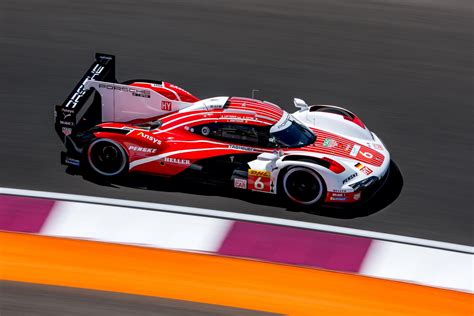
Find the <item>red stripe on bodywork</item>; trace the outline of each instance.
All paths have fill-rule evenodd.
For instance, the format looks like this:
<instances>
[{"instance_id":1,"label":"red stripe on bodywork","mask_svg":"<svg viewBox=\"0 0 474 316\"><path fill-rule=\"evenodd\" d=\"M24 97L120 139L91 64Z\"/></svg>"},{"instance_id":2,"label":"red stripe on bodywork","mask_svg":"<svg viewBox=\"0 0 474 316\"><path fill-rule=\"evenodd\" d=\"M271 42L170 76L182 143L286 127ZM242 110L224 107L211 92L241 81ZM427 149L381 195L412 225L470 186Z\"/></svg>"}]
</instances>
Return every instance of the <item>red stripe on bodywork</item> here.
<instances>
[{"instance_id":1,"label":"red stripe on bodywork","mask_svg":"<svg viewBox=\"0 0 474 316\"><path fill-rule=\"evenodd\" d=\"M320 153L333 155L356 160L376 166L381 166L385 157L380 153L368 147L361 144L331 133L325 131L312 128L317 136L316 142L312 145L298 149L289 149L288 151L296 150ZM325 139L331 139L337 142L337 145L332 147L328 146L323 146ZM358 151L356 156L351 156L350 153L355 144L361 147L359 151Z\"/></svg>"}]
</instances>

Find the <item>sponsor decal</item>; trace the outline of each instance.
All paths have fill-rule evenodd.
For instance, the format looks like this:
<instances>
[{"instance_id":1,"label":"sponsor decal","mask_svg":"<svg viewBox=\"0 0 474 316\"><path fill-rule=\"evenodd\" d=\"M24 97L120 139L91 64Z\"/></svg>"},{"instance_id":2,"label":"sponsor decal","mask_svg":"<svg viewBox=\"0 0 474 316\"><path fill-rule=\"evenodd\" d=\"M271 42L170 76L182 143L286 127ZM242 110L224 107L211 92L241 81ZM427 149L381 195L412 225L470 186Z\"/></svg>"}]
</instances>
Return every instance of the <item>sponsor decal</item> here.
<instances>
[{"instance_id":1,"label":"sponsor decal","mask_svg":"<svg viewBox=\"0 0 474 316\"><path fill-rule=\"evenodd\" d=\"M279 129L285 126L289 120L290 116L288 114L286 117L277 127Z\"/></svg>"},{"instance_id":2,"label":"sponsor decal","mask_svg":"<svg viewBox=\"0 0 474 316\"><path fill-rule=\"evenodd\" d=\"M161 110L168 111L172 111L172 103L171 101L167 101L163 100L162 102L161 100Z\"/></svg>"},{"instance_id":3,"label":"sponsor decal","mask_svg":"<svg viewBox=\"0 0 474 316\"><path fill-rule=\"evenodd\" d=\"M165 157L163 160L164 162L169 163L181 165L189 165L191 164L190 160L186 159L173 158L169 157Z\"/></svg>"},{"instance_id":4,"label":"sponsor decal","mask_svg":"<svg viewBox=\"0 0 474 316\"><path fill-rule=\"evenodd\" d=\"M333 190L333 192L338 193L346 193L350 191L348 190Z\"/></svg>"},{"instance_id":5,"label":"sponsor decal","mask_svg":"<svg viewBox=\"0 0 474 316\"><path fill-rule=\"evenodd\" d=\"M329 198L331 199L329 200L334 201L345 201L348 199L345 197L333 197L335 196Z\"/></svg>"},{"instance_id":6,"label":"sponsor decal","mask_svg":"<svg viewBox=\"0 0 474 316\"><path fill-rule=\"evenodd\" d=\"M343 202L347 203L351 202L355 202L359 200L361 196L361 192L355 192L339 193L335 192L338 190L333 191L328 191L325 200L327 202L335 201L333 202Z\"/></svg>"},{"instance_id":7,"label":"sponsor decal","mask_svg":"<svg viewBox=\"0 0 474 316\"><path fill-rule=\"evenodd\" d=\"M248 151L255 151L255 149L251 147L236 145L229 145L228 148L231 149L241 150Z\"/></svg>"},{"instance_id":8,"label":"sponsor decal","mask_svg":"<svg viewBox=\"0 0 474 316\"><path fill-rule=\"evenodd\" d=\"M358 192L353 195L353 199L356 201L360 200L361 194L361 192Z\"/></svg>"},{"instance_id":9,"label":"sponsor decal","mask_svg":"<svg viewBox=\"0 0 474 316\"><path fill-rule=\"evenodd\" d=\"M74 126L75 125L74 122L60 120L59 123L62 125L70 126Z\"/></svg>"},{"instance_id":10,"label":"sponsor decal","mask_svg":"<svg viewBox=\"0 0 474 316\"><path fill-rule=\"evenodd\" d=\"M150 98L150 92L149 90L139 89L136 88L131 86L120 86L112 84L99 84L99 88L103 88L112 90L116 90L126 92L132 93L133 96L148 98Z\"/></svg>"},{"instance_id":11,"label":"sponsor decal","mask_svg":"<svg viewBox=\"0 0 474 316\"><path fill-rule=\"evenodd\" d=\"M65 107L69 107L70 106L74 109L82 97L86 92L85 87L84 85L87 80L91 80L95 78L97 76L103 71L104 67L99 65L100 64L96 64L92 70L91 75L87 76L70 99L65 106Z\"/></svg>"},{"instance_id":12,"label":"sponsor decal","mask_svg":"<svg viewBox=\"0 0 474 316\"><path fill-rule=\"evenodd\" d=\"M350 151L351 147L350 143L349 145L348 143L345 147L344 151L347 151L345 152Z\"/></svg>"},{"instance_id":13,"label":"sponsor decal","mask_svg":"<svg viewBox=\"0 0 474 316\"><path fill-rule=\"evenodd\" d=\"M242 121L246 122L248 121L247 118L239 117L235 115L223 115L222 114L221 119L225 119L229 121L230 122L242 122Z\"/></svg>"},{"instance_id":14,"label":"sponsor decal","mask_svg":"<svg viewBox=\"0 0 474 316\"><path fill-rule=\"evenodd\" d=\"M350 156L356 157L361 147L359 146L361 145L354 144L350 153Z\"/></svg>"},{"instance_id":15,"label":"sponsor decal","mask_svg":"<svg viewBox=\"0 0 474 316\"><path fill-rule=\"evenodd\" d=\"M269 193L269 192L273 192L274 186L273 182L271 180L271 172L263 170L259 170L249 169L248 172L248 189L250 190Z\"/></svg>"},{"instance_id":16,"label":"sponsor decal","mask_svg":"<svg viewBox=\"0 0 474 316\"><path fill-rule=\"evenodd\" d=\"M62 133L66 136L70 135L72 132L72 128L64 127L62 127Z\"/></svg>"},{"instance_id":17,"label":"sponsor decal","mask_svg":"<svg viewBox=\"0 0 474 316\"><path fill-rule=\"evenodd\" d=\"M366 175L370 175L373 171L368 167L360 163L358 163L354 166L358 169L363 173Z\"/></svg>"},{"instance_id":18,"label":"sponsor decal","mask_svg":"<svg viewBox=\"0 0 474 316\"><path fill-rule=\"evenodd\" d=\"M241 119L239 120L245 119L236 115L222 115L221 118L232 119Z\"/></svg>"},{"instance_id":19,"label":"sponsor decal","mask_svg":"<svg viewBox=\"0 0 474 316\"><path fill-rule=\"evenodd\" d=\"M75 159L69 158L71 157L66 157L65 162L66 164L71 165L78 167L80 166L80 161Z\"/></svg>"},{"instance_id":20,"label":"sponsor decal","mask_svg":"<svg viewBox=\"0 0 474 316\"><path fill-rule=\"evenodd\" d=\"M81 163L79 160L68 157L65 157L67 158L63 161L69 165L75 166L78 167L82 164Z\"/></svg>"},{"instance_id":21,"label":"sponsor decal","mask_svg":"<svg viewBox=\"0 0 474 316\"><path fill-rule=\"evenodd\" d=\"M270 128L270 131L271 133L283 130L284 129L291 125L290 115L289 114L285 112L278 122Z\"/></svg>"},{"instance_id":22,"label":"sponsor decal","mask_svg":"<svg viewBox=\"0 0 474 316\"><path fill-rule=\"evenodd\" d=\"M129 146L128 149L132 151L148 153L156 153L157 149L153 148L148 148L136 146Z\"/></svg>"},{"instance_id":23,"label":"sponsor decal","mask_svg":"<svg viewBox=\"0 0 474 316\"><path fill-rule=\"evenodd\" d=\"M236 178L234 180L234 188L245 189L247 189L247 181L246 179Z\"/></svg>"},{"instance_id":24,"label":"sponsor decal","mask_svg":"<svg viewBox=\"0 0 474 316\"><path fill-rule=\"evenodd\" d=\"M139 131L138 136L142 136L141 137L146 139L150 141L154 144L159 145L161 145L162 141L161 140L154 137L150 135L143 133L145 132L140 132Z\"/></svg>"},{"instance_id":25,"label":"sponsor decal","mask_svg":"<svg viewBox=\"0 0 474 316\"><path fill-rule=\"evenodd\" d=\"M138 97L150 98L151 96L149 91L145 90L141 90L141 91L132 92L132 95Z\"/></svg>"},{"instance_id":26,"label":"sponsor decal","mask_svg":"<svg viewBox=\"0 0 474 316\"><path fill-rule=\"evenodd\" d=\"M334 140L329 138L325 138L327 139L324 139L323 144L324 147L330 147L328 148L335 147L339 144Z\"/></svg>"},{"instance_id":27,"label":"sponsor decal","mask_svg":"<svg viewBox=\"0 0 474 316\"><path fill-rule=\"evenodd\" d=\"M346 183L359 175L357 174L359 173L353 173L355 174L352 174L341 182L344 184Z\"/></svg>"},{"instance_id":28,"label":"sponsor decal","mask_svg":"<svg viewBox=\"0 0 474 316\"><path fill-rule=\"evenodd\" d=\"M62 119L65 120L69 118L69 120L72 120L75 113L75 111L71 109L65 108L61 108Z\"/></svg>"},{"instance_id":29,"label":"sponsor decal","mask_svg":"<svg viewBox=\"0 0 474 316\"><path fill-rule=\"evenodd\" d=\"M374 149L382 151L384 149L382 145L375 143L374 142L373 147Z\"/></svg>"},{"instance_id":30,"label":"sponsor decal","mask_svg":"<svg viewBox=\"0 0 474 316\"><path fill-rule=\"evenodd\" d=\"M271 177L271 173L270 171L260 170L249 169L248 171L248 175L250 176L254 176L261 177L269 178Z\"/></svg>"}]
</instances>

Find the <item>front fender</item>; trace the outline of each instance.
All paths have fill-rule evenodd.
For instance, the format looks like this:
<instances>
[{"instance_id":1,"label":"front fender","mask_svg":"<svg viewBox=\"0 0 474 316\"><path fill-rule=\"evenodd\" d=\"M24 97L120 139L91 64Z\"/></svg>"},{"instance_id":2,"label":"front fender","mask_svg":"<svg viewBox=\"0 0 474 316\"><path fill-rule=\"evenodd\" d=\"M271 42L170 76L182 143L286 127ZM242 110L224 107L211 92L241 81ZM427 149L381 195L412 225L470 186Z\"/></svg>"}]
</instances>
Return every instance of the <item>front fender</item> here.
<instances>
[{"instance_id":1,"label":"front fender","mask_svg":"<svg viewBox=\"0 0 474 316\"><path fill-rule=\"evenodd\" d=\"M284 161L281 159L276 162L276 169L272 173L272 177L277 181L283 172L289 168L299 166L307 168L316 171L322 178L325 183L326 187L328 191L340 190L344 190L348 192L352 192L353 190L349 185L352 179L357 177L357 172L355 172L348 166L343 163L341 163L345 168L345 170L339 174L334 172L326 167L315 163L303 161L296 161L290 160Z\"/></svg>"}]
</instances>

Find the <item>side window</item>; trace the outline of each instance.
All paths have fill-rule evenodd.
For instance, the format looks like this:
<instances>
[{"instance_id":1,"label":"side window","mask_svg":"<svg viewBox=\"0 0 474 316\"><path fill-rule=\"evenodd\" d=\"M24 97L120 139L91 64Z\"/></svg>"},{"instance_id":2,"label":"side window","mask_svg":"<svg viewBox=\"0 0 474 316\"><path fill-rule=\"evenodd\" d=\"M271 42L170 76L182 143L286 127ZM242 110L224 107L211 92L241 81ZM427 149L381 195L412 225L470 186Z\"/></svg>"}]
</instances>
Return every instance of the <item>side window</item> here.
<instances>
[{"instance_id":1,"label":"side window","mask_svg":"<svg viewBox=\"0 0 474 316\"><path fill-rule=\"evenodd\" d=\"M205 124L194 127L190 129L191 132L199 134L203 136L229 142L248 145L259 146L259 136L256 128L252 126L235 124L225 123L212 123L210 124Z\"/></svg>"}]
</instances>

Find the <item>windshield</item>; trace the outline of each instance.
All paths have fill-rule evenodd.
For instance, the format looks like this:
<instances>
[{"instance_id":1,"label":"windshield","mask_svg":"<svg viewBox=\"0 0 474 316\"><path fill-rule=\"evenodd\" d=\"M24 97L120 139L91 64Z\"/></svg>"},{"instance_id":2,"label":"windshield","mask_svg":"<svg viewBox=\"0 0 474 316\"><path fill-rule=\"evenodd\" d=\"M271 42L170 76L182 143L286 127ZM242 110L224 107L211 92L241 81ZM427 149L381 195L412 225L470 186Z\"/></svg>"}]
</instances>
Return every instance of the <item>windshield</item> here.
<instances>
[{"instance_id":1,"label":"windshield","mask_svg":"<svg viewBox=\"0 0 474 316\"><path fill-rule=\"evenodd\" d=\"M281 147L303 147L313 143L316 139L315 134L311 130L300 123L297 120L287 113L285 113L280 121L275 124L270 130L270 132L276 143Z\"/></svg>"}]
</instances>

